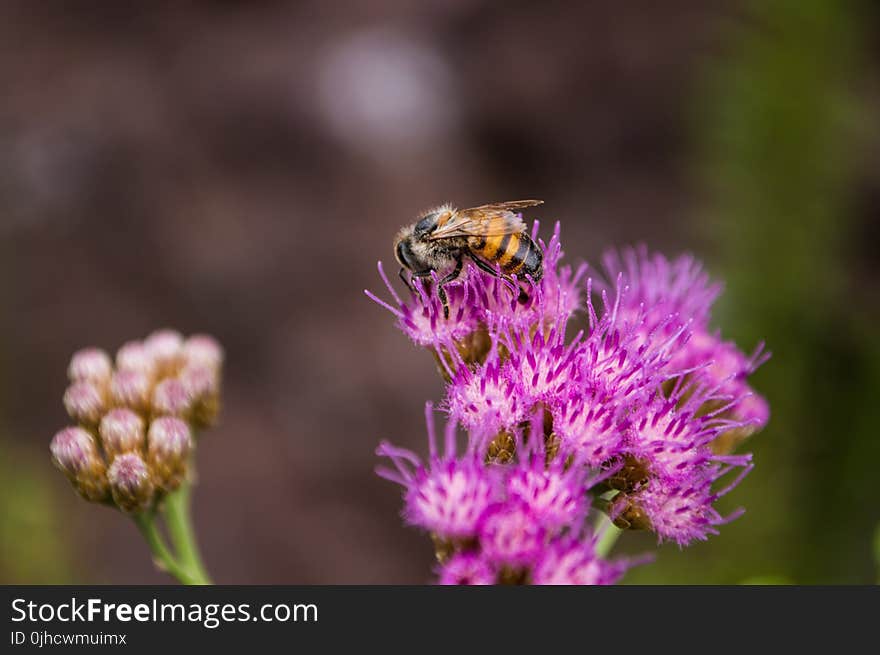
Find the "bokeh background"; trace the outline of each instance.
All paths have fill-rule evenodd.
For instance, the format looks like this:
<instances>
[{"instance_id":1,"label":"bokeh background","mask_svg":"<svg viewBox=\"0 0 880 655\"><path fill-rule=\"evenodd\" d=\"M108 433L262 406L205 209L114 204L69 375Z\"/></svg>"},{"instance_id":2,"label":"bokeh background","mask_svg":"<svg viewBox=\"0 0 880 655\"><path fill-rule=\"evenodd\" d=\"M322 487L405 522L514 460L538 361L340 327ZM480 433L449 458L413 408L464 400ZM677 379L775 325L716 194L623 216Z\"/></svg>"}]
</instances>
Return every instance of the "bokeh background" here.
<instances>
[{"instance_id":1,"label":"bokeh background","mask_svg":"<svg viewBox=\"0 0 880 655\"><path fill-rule=\"evenodd\" d=\"M196 521L208 567L222 583L421 583L431 579L432 549L425 537L401 525L399 489L373 475L375 445L384 437L424 452L423 402L442 395L430 356L412 346L361 290L380 287L375 260L390 260L392 234L420 210L448 199L462 206L526 196L547 200L532 216L562 222L567 259L596 261L604 248L641 241L670 254L695 251L727 286L716 322L747 351L764 338L775 356L753 379L774 409L769 427L749 443L758 466L724 505L749 511L710 542L683 550L664 545L655 564L631 572L626 581L646 583L734 583L750 580L805 583L868 583L877 579L871 543L880 515L880 292L880 133L880 8L853 0L688 0L605 2L265 2L122 3L105 0L47 3L6 0L0 8L0 582L163 583L133 525L118 513L80 501L48 461L48 441L67 420L61 404L69 355L87 344L112 349L164 326L216 334L228 351L223 422L200 442ZM650 536L626 534L618 547L624 553L654 549Z\"/></svg>"}]
</instances>

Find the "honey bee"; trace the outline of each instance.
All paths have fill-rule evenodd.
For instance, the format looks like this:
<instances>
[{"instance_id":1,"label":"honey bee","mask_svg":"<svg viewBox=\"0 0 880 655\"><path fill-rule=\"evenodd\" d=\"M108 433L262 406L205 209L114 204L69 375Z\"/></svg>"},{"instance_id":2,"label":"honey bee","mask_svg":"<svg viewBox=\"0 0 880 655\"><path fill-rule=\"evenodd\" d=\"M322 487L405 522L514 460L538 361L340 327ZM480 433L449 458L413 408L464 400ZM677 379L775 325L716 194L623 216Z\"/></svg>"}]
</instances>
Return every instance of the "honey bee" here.
<instances>
[{"instance_id":1,"label":"honey bee","mask_svg":"<svg viewBox=\"0 0 880 655\"><path fill-rule=\"evenodd\" d=\"M428 211L420 216L417 222L402 229L395 238L395 256L401 267L399 274L404 283L411 288L411 281L405 274L408 270L411 278L430 278L433 271L449 271L438 281L438 295L444 307L444 315L448 318L449 310L444 286L453 281L460 275L466 257L470 259L482 270L494 276L509 280L514 273L520 279L528 275L536 282L542 278L543 252L526 232L526 224L512 211L542 204L543 200L521 200L488 204L461 210L445 205ZM520 289L520 301L526 299L525 293Z\"/></svg>"}]
</instances>

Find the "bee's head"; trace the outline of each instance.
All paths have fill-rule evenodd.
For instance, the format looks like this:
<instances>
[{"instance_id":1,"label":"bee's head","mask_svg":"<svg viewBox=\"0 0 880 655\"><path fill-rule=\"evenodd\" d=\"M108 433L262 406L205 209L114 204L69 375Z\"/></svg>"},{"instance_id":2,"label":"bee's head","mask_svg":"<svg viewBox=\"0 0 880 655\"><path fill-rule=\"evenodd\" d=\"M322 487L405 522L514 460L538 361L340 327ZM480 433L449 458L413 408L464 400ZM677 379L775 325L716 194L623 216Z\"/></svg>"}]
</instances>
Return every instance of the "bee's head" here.
<instances>
[{"instance_id":1,"label":"bee's head","mask_svg":"<svg viewBox=\"0 0 880 655\"><path fill-rule=\"evenodd\" d=\"M398 262L401 266L414 272L420 272L425 268L420 261L413 247L414 235L414 226L410 226L401 230L395 241L395 256Z\"/></svg>"}]
</instances>

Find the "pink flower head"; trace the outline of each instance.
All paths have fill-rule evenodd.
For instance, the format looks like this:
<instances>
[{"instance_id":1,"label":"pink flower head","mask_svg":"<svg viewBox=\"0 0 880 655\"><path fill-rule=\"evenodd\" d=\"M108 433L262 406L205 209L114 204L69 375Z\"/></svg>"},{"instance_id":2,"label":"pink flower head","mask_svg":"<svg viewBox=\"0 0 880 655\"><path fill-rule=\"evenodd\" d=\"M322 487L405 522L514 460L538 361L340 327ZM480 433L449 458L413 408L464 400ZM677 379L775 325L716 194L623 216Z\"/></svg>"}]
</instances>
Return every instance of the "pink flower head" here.
<instances>
[{"instance_id":1,"label":"pink flower head","mask_svg":"<svg viewBox=\"0 0 880 655\"><path fill-rule=\"evenodd\" d=\"M522 421L528 408L523 402L522 396L509 366L502 365L496 350L489 357L485 363L472 369L462 364L458 367L447 389L446 405L451 418L459 422L468 429L488 433L511 429Z\"/></svg>"},{"instance_id":2,"label":"pink flower head","mask_svg":"<svg viewBox=\"0 0 880 655\"><path fill-rule=\"evenodd\" d=\"M594 393L584 391L579 394L572 394L564 404L554 410L553 415L554 434L561 440L561 447L565 453L575 453L587 464L593 467L598 467L619 454L623 445L623 411L620 406L599 401Z\"/></svg>"},{"instance_id":3,"label":"pink flower head","mask_svg":"<svg viewBox=\"0 0 880 655\"><path fill-rule=\"evenodd\" d=\"M546 532L539 519L523 503L509 502L496 505L485 517L480 526L480 542L484 555L498 566L524 567L531 566L541 554L545 542Z\"/></svg>"},{"instance_id":4,"label":"pink flower head","mask_svg":"<svg viewBox=\"0 0 880 655\"><path fill-rule=\"evenodd\" d=\"M492 585L496 582L497 574L491 564L478 554L470 553L458 553L447 560L439 569L439 584L444 585Z\"/></svg>"},{"instance_id":5,"label":"pink flower head","mask_svg":"<svg viewBox=\"0 0 880 655\"><path fill-rule=\"evenodd\" d=\"M565 334L560 327L551 328L547 336L539 330L532 335L518 332L503 338L510 353L508 367L510 373L520 390L524 401L529 407L539 402L552 409L563 403L570 392L578 388L581 383L579 359L582 355L579 333L569 344L565 344Z\"/></svg>"},{"instance_id":6,"label":"pink flower head","mask_svg":"<svg viewBox=\"0 0 880 655\"><path fill-rule=\"evenodd\" d=\"M430 285L417 280L414 285L414 296L407 302L402 300L390 282L380 261L378 268L380 275L393 300L393 304L383 300L368 290L364 292L373 300L387 309L396 316L398 325L403 332L415 343L422 346L444 347L466 337L479 327L480 316L472 301L472 290L467 280L454 284L450 284L445 287L450 316L445 317L443 305L437 291L437 283L439 279L435 273Z\"/></svg>"},{"instance_id":7,"label":"pink flower head","mask_svg":"<svg viewBox=\"0 0 880 655\"><path fill-rule=\"evenodd\" d=\"M645 246L641 245L635 248L625 248L620 251L607 251L603 257L604 268L609 279L618 279L631 290L620 310L634 317L642 310L646 311L645 330L651 331L669 315L677 315L683 322L692 321L695 327L705 327L708 323L712 305L721 292L723 286L712 282L699 261L690 255L682 255L671 261L661 254L649 252Z\"/></svg>"},{"instance_id":8,"label":"pink flower head","mask_svg":"<svg viewBox=\"0 0 880 655\"><path fill-rule=\"evenodd\" d=\"M499 485L494 471L484 465L476 450L470 449L460 457L456 456L455 435L456 423L448 422L445 434L445 450L441 455L437 452L432 416L432 408L429 403L426 408L431 455L426 465L412 452L383 443L377 450L378 455L390 458L396 470L381 468L376 471L381 476L404 486L404 518L410 523L448 539L456 539L474 536L478 531L484 514L498 498Z\"/></svg>"},{"instance_id":9,"label":"pink flower head","mask_svg":"<svg viewBox=\"0 0 880 655\"><path fill-rule=\"evenodd\" d=\"M626 563L603 560L596 555L593 540L568 537L555 540L544 549L532 571L532 583L536 585L612 585L619 580L628 567Z\"/></svg>"},{"instance_id":10,"label":"pink flower head","mask_svg":"<svg viewBox=\"0 0 880 655\"><path fill-rule=\"evenodd\" d=\"M524 506L532 517L550 534L556 533L566 526L580 525L586 514L584 482L585 474L584 468L579 465L566 466L565 458L557 457L549 465L545 464L544 452L533 452L526 455L510 473L507 479L507 496L510 502Z\"/></svg>"}]
</instances>

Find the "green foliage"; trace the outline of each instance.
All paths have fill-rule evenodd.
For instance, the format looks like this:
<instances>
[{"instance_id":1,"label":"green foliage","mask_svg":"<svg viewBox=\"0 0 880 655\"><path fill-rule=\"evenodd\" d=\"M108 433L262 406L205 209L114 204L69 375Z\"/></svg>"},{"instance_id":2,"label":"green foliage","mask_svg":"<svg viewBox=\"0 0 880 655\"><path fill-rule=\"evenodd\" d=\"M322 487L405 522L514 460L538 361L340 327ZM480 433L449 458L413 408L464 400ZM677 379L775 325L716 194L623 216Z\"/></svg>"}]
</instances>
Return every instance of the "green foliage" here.
<instances>
[{"instance_id":1,"label":"green foliage","mask_svg":"<svg viewBox=\"0 0 880 655\"><path fill-rule=\"evenodd\" d=\"M51 495L48 476L55 474L45 459L35 462L22 452L14 451L6 444L0 441L0 479L3 483L0 487L0 582L7 584L64 584L70 582L67 553L64 542L60 536L65 533Z\"/></svg>"},{"instance_id":2,"label":"green foliage","mask_svg":"<svg viewBox=\"0 0 880 655\"><path fill-rule=\"evenodd\" d=\"M880 524L878 524L875 530L874 537L874 554L877 570L877 576L878 584L880 584Z\"/></svg>"},{"instance_id":3,"label":"green foliage","mask_svg":"<svg viewBox=\"0 0 880 655\"><path fill-rule=\"evenodd\" d=\"M803 583L863 583L873 577L866 545L880 508L875 474L880 448L876 430L880 418L880 344L876 341L877 308L861 304L858 263L850 251L859 231L858 217L851 209L862 153L858 141L866 129L855 90L863 46L856 3L836 0L763 0L751 2L750 18L730 30L728 57L711 64L698 102L700 142L697 170L708 185L708 203L701 226L718 255L711 269L728 283L717 323L746 350L765 338L774 357L753 379L754 386L771 401L770 426L745 446L755 452L757 468L725 502L749 508L744 518L722 529L722 536L681 553L664 547L655 566L628 575L629 582L731 583L760 571Z\"/></svg>"}]
</instances>

